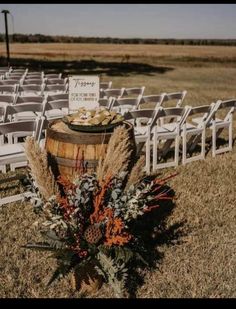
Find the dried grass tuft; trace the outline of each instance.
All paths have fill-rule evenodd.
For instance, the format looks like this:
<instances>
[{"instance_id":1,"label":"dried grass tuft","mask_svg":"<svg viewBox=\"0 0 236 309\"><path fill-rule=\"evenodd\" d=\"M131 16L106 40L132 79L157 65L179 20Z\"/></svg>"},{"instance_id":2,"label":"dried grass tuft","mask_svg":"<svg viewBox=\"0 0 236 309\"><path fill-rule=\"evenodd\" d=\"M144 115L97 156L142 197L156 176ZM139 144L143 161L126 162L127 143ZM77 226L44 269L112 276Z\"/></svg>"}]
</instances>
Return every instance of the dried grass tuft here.
<instances>
[{"instance_id":1,"label":"dried grass tuft","mask_svg":"<svg viewBox=\"0 0 236 309\"><path fill-rule=\"evenodd\" d=\"M132 169L126 185L125 190L128 190L131 185L135 185L136 184L143 178L145 174L144 170L145 162L145 157L143 154L136 163Z\"/></svg>"},{"instance_id":2,"label":"dried grass tuft","mask_svg":"<svg viewBox=\"0 0 236 309\"><path fill-rule=\"evenodd\" d=\"M127 129L123 126L118 126L114 131L109 141L106 155L103 161L101 158L98 165L97 174L98 180L101 182L108 177L112 177L118 174L123 171L127 171L131 158L132 149L131 144L130 138Z\"/></svg>"},{"instance_id":3,"label":"dried grass tuft","mask_svg":"<svg viewBox=\"0 0 236 309\"><path fill-rule=\"evenodd\" d=\"M25 152L29 163L28 163L31 170L31 174L39 190L43 197L47 201L52 196L57 194L59 191L58 187L52 172L48 165L47 154L45 149L42 150L39 145L36 141L34 137L27 137L25 144Z\"/></svg>"}]
</instances>

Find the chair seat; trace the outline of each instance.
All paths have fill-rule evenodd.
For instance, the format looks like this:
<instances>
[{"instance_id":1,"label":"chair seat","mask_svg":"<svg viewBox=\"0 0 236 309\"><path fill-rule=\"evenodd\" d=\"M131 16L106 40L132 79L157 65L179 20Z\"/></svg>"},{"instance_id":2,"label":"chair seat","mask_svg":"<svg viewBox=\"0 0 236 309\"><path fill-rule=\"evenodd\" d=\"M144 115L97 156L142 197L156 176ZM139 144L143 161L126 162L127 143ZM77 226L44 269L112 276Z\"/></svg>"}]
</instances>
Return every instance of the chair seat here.
<instances>
[{"instance_id":1,"label":"chair seat","mask_svg":"<svg viewBox=\"0 0 236 309\"><path fill-rule=\"evenodd\" d=\"M147 135L147 130L148 130L147 128L149 127L145 126L141 126L139 127L140 126L134 128L134 132L135 136L139 136L140 135L144 136ZM163 127L157 126L156 126L155 128L157 129L157 133L168 133L171 132ZM154 128L153 127L152 133L154 132Z\"/></svg>"},{"instance_id":2,"label":"chair seat","mask_svg":"<svg viewBox=\"0 0 236 309\"><path fill-rule=\"evenodd\" d=\"M7 156L20 154L24 154L25 149L24 148L24 143L19 143L15 144L7 144L1 145L0 150L0 161L3 157Z\"/></svg>"},{"instance_id":3,"label":"chair seat","mask_svg":"<svg viewBox=\"0 0 236 309\"><path fill-rule=\"evenodd\" d=\"M186 132L189 133L187 132L193 133L197 133L202 132L202 128L198 128L195 126L189 123L186 123ZM181 136L183 136L183 129L181 132Z\"/></svg>"},{"instance_id":4,"label":"chair seat","mask_svg":"<svg viewBox=\"0 0 236 309\"><path fill-rule=\"evenodd\" d=\"M195 117L197 118L193 118L192 121L192 122L197 124L201 123L202 119L202 117ZM217 118L215 119L216 123L224 121L221 119ZM210 122L210 126L212 123L212 119Z\"/></svg>"},{"instance_id":5,"label":"chair seat","mask_svg":"<svg viewBox=\"0 0 236 309\"><path fill-rule=\"evenodd\" d=\"M169 131L173 132L176 128L176 123L172 122L174 123L168 123L163 125L162 128L164 128L168 130Z\"/></svg>"},{"instance_id":6,"label":"chair seat","mask_svg":"<svg viewBox=\"0 0 236 309\"><path fill-rule=\"evenodd\" d=\"M49 110L45 112L45 116L48 118L58 117L62 117L68 114L64 111L59 109L52 109L54 110Z\"/></svg>"},{"instance_id":7,"label":"chair seat","mask_svg":"<svg viewBox=\"0 0 236 309\"><path fill-rule=\"evenodd\" d=\"M15 121L26 120L28 120L35 119L37 115L34 112L30 111L26 111L24 112L20 112L15 115L14 118Z\"/></svg>"}]
</instances>

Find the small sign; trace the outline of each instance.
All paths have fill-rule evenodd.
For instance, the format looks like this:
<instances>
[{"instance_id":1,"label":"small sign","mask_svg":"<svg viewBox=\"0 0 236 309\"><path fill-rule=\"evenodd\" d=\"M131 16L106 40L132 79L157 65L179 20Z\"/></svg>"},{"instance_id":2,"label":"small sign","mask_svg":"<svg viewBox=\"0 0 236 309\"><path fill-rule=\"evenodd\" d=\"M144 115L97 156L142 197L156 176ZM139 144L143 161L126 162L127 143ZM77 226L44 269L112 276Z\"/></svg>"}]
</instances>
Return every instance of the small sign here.
<instances>
[{"instance_id":1,"label":"small sign","mask_svg":"<svg viewBox=\"0 0 236 309\"><path fill-rule=\"evenodd\" d=\"M99 84L99 76L83 75L75 75L69 77L69 110L72 111L78 110L79 108L83 107L87 109L91 109L95 108L99 106L98 100L99 100L100 85Z\"/></svg>"}]
</instances>

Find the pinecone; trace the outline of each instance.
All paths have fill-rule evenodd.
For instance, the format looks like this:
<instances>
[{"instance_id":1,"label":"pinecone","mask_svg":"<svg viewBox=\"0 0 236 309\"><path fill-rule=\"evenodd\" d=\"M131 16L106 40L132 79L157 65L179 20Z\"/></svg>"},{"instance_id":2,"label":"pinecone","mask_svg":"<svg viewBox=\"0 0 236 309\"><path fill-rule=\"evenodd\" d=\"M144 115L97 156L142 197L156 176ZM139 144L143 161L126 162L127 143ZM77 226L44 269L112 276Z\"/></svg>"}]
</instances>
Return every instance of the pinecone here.
<instances>
[{"instance_id":1,"label":"pinecone","mask_svg":"<svg viewBox=\"0 0 236 309\"><path fill-rule=\"evenodd\" d=\"M84 237L87 241L88 242L92 244L96 244L102 237L102 234L100 228L96 225L91 225L85 230L84 235Z\"/></svg>"}]
</instances>

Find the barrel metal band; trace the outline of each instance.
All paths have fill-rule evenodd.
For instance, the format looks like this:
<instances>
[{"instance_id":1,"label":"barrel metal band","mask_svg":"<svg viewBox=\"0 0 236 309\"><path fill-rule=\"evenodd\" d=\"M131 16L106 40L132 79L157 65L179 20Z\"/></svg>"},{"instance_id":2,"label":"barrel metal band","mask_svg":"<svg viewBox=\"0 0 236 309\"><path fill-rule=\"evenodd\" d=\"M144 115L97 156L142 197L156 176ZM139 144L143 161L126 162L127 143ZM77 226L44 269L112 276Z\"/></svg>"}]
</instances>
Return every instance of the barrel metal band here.
<instances>
[{"instance_id":1,"label":"barrel metal band","mask_svg":"<svg viewBox=\"0 0 236 309\"><path fill-rule=\"evenodd\" d=\"M66 166L67 167L71 167L75 168L78 164L78 161L77 161L73 159L62 158L54 156L53 157L56 161L58 165ZM87 168L92 168L96 166L97 166L98 162L98 160L85 160L84 163L85 164Z\"/></svg>"}]
</instances>

